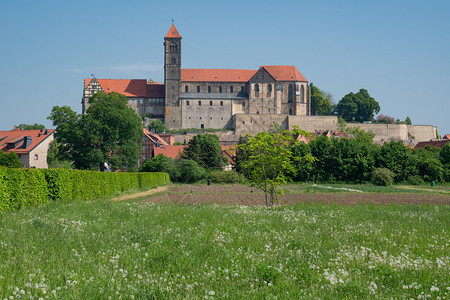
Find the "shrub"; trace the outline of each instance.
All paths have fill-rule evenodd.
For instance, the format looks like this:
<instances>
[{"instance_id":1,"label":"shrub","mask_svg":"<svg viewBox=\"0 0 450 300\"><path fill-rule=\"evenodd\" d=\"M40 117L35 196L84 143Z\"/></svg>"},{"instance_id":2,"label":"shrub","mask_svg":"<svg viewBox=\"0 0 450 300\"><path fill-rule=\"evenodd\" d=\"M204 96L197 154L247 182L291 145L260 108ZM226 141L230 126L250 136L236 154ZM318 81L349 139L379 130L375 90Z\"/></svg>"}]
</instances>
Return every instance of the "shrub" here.
<instances>
[{"instance_id":1,"label":"shrub","mask_svg":"<svg viewBox=\"0 0 450 300\"><path fill-rule=\"evenodd\" d=\"M213 171L209 173L208 179L210 179L214 183L223 183L228 184L239 183L243 183L244 179L243 175L238 173L235 171Z\"/></svg>"},{"instance_id":2,"label":"shrub","mask_svg":"<svg viewBox=\"0 0 450 300\"><path fill-rule=\"evenodd\" d=\"M166 156L161 154L159 154L151 159L144 162L140 169L140 172L165 172L169 174L170 178L172 181L176 181L178 176L179 176L179 171L172 158Z\"/></svg>"},{"instance_id":3,"label":"shrub","mask_svg":"<svg viewBox=\"0 0 450 300\"><path fill-rule=\"evenodd\" d=\"M411 185L421 185L425 184L425 183L421 176L417 175L412 175L408 177L407 183Z\"/></svg>"},{"instance_id":4,"label":"shrub","mask_svg":"<svg viewBox=\"0 0 450 300\"><path fill-rule=\"evenodd\" d=\"M375 185L382 186L388 186L393 184L395 175L392 171L386 168L377 168L372 174L372 181Z\"/></svg>"},{"instance_id":5,"label":"shrub","mask_svg":"<svg viewBox=\"0 0 450 300\"><path fill-rule=\"evenodd\" d=\"M179 177L177 178L179 182L193 183L201 180L206 178L207 176L206 170L198 165L195 161L186 159L182 159L175 162L179 169Z\"/></svg>"}]
</instances>

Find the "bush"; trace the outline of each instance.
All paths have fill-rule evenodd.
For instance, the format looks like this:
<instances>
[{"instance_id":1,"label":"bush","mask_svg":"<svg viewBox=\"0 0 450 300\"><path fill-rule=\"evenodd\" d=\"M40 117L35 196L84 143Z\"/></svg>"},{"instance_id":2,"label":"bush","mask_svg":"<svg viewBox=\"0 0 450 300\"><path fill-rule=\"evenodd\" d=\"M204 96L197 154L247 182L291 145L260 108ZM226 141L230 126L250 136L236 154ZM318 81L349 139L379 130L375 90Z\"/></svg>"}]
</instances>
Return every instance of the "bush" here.
<instances>
[{"instance_id":1,"label":"bush","mask_svg":"<svg viewBox=\"0 0 450 300\"><path fill-rule=\"evenodd\" d=\"M151 159L144 162L140 169L140 172L165 172L169 174L170 178L172 181L176 181L178 176L179 176L179 171L172 158L166 156L161 154L159 154Z\"/></svg>"},{"instance_id":2,"label":"bush","mask_svg":"<svg viewBox=\"0 0 450 300\"><path fill-rule=\"evenodd\" d=\"M178 166L179 170L179 177L176 179L180 182L193 183L201 180L206 178L207 177L207 173L205 169L199 166L195 161L186 159L176 160L176 165Z\"/></svg>"},{"instance_id":3,"label":"bush","mask_svg":"<svg viewBox=\"0 0 450 300\"><path fill-rule=\"evenodd\" d=\"M372 181L375 185L382 186L388 186L393 184L395 175L392 171L386 168L377 168L372 174Z\"/></svg>"},{"instance_id":4,"label":"bush","mask_svg":"<svg viewBox=\"0 0 450 300\"><path fill-rule=\"evenodd\" d=\"M424 185L425 183L421 176L417 175L412 175L408 177L407 183L411 185Z\"/></svg>"},{"instance_id":5,"label":"bush","mask_svg":"<svg viewBox=\"0 0 450 300\"><path fill-rule=\"evenodd\" d=\"M235 171L213 171L209 173L208 179L210 179L214 183L227 184L231 184L235 183L236 184L243 183L245 179L243 175L238 173Z\"/></svg>"}]
</instances>

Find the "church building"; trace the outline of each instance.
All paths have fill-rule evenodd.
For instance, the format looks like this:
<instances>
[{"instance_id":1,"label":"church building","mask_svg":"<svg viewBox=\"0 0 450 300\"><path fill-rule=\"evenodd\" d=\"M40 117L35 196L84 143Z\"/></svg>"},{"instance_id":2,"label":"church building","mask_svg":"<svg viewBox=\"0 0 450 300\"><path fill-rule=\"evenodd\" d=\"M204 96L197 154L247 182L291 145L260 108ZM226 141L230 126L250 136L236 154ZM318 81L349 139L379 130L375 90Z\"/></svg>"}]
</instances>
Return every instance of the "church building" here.
<instances>
[{"instance_id":1,"label":"church building","mask_svg":"<svg viewBox=\"0 0 450 300\"><path fill-rule=\"evenodd\" d=\"M232 69L181 69L181 36L173 24L164 39L164 84L154 82L143 79L102 79L90 78L84 80L84 91L82 103L84 114L88 106L88 100L96 91L110 92L114 91L125 95L128 100L128 105L138 113L149 117L162 119L168 128L172 129L193 128L236 128L236 115L242 115L255 116L255 120L265 116L270 117L281 116L310 116L310 90L306 78L299 72L295 66L261 66L256 70Z\"/></svg>"}]
</instances>

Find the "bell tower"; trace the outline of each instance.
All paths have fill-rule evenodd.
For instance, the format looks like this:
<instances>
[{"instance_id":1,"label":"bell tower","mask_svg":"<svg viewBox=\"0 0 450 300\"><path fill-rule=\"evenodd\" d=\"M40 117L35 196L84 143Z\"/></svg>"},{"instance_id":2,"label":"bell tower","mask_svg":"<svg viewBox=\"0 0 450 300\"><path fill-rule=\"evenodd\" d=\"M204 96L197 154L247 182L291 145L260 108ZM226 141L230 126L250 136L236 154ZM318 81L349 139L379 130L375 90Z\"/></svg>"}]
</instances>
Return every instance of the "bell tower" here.
<instances>
[{"instance_id":1,"label":"bell tower","mask_svg":"<svg viewBox=\"0 0 450 300\"><path fill-rule=\"evenodd\" d=\"M164 39L164 69L165 91L165 125L171 129L181 129L181 107L179 97L180 99L181 71L181 37L173 23L171 27Z\"/></svg>"}]
</instances>

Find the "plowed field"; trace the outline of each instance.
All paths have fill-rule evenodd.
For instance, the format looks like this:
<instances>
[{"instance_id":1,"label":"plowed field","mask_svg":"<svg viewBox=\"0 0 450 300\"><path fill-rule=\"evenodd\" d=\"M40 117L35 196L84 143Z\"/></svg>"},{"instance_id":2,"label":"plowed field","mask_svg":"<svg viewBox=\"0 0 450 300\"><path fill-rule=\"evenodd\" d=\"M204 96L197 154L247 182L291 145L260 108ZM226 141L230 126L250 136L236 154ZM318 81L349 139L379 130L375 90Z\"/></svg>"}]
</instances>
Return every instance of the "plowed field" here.
<instances>
[{"instance_id":1,"label":"plowed field","mask_svg":"<svg viewBox=\"0 0 450 300\"><path fill-rule=\"evenodd\" d=\"M265 195L260 189L239 185L181 185L166 191L161 195L151 197L142 201L157 203L165 203L169 202L183 204L198 204L205 203L225 205L265 205ZM450 195L440 194L416 194L384 193L310 193L299 193L288 193L281 197L276 205L288 205L301 202L334 204L345 205L353 205L361 203L369 203L382 205L397 204L433 204L450 205Z\"/></svg>"}]
</instances>

